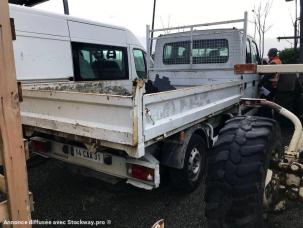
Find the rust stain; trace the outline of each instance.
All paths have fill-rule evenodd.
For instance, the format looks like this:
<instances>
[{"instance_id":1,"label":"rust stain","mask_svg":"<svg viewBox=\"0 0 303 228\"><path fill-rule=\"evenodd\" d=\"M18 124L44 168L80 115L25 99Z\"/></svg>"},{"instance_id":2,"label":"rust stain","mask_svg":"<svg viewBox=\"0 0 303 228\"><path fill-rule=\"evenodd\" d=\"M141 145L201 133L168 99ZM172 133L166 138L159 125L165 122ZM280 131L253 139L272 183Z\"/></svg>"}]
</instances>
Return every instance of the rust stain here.
<instances>
[{"instance_id":1,"label":"rust stain","mask_svg":"<svg viewBox=\"0 0 303 228\"><path fill-rule=\"evenodd\" d=\"M134 111L133 116L133 141L132 139L133 143L133 146L137 146L138 144L138 117L136 113L136 111Z\"/></svg>"}]
</instances>

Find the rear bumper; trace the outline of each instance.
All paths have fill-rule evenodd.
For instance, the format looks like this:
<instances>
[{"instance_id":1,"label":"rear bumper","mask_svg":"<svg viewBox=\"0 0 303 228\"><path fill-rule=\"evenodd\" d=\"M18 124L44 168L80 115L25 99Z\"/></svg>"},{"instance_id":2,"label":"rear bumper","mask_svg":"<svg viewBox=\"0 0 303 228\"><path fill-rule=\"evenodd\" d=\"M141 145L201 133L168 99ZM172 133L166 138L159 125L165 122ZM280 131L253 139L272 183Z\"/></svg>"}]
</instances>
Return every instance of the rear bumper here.
<instances>
[{"instance_id":1,"label":"rear bumper","mask_svg":"<svg viewBox=\"0 0 303 228\"><path fill-rule=\"evenodd\" d=\"M126 180L126 182L140 188L143 188L147 190L150 190L158 187L160 183L159 168L159 162L152 156L148 154L140 159L132 159L119 156L109 153L105 150L93 152L90 152L85 148L80 147L51 140L39 137L33 137L30 142L37 141L47 142L48 148L47 152L36 151L32 146L31 148L31 152L36 153L42 156L52 158L60 161L66 163L71 164L75 166L87 168L81 170L91 170L97 173L107 174L106 175ZM131 164L138 165L152 169L154 172L154 178L150 181L146 181L134 178L130 175L128 170ZM77 151L85 151L89 152L90 156L84 157L77 155ZM94 161L93 157L98 159Z\"/></svg>"}]
</instances>

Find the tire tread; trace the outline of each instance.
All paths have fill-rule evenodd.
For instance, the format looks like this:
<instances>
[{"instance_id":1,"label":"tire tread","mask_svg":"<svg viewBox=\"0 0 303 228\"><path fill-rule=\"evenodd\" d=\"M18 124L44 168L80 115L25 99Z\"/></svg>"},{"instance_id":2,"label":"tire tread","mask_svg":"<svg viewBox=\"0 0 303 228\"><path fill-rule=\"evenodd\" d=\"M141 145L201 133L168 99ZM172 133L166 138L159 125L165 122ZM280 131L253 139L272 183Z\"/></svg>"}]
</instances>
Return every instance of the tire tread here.
<instances>
[{"instance_id":1,"label":"tire tread","mask_svg":"<svg viewBox=\"0 0 303 228\"><path fill-rule=\"evenodd\" d=\"M220 131L218 141L214 148L208 163L208 175L206 181L206 193L205 197L206 203L206 216L208 220L208 228L227 228L262 227L263 222L262 211L262 202L260 195L264 188L263 180L267 169L267 164L277 136L278 127L276 122L272 119L261 117L252 117L240 116L227 121L225 127Z\"/></svg>"}]
</instances>

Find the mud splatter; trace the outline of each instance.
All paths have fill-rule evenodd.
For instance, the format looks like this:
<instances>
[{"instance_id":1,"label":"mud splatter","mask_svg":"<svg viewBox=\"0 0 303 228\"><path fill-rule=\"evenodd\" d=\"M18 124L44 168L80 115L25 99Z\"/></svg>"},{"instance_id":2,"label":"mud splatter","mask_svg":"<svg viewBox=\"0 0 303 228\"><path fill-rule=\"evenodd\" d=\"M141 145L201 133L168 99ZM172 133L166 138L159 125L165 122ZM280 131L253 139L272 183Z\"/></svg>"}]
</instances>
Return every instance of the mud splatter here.
<instances>
[{"instance_id":1,"label":"mud splatter","mask_svg":"<svg viewBox=\"0 0 303 228\"><path fill-rule=\"evenodd\" d=\"M121 86L113 85L108 84L110 83L96 82L86 82L76 83L72 82L70 83L63 83L41 84L37 84L27 87L27 88L31 90L50 91L67 91L85 93L91 93L106 94L115 95L130 96L131 92L125 88Z\"/></svg>"}]
</instances>

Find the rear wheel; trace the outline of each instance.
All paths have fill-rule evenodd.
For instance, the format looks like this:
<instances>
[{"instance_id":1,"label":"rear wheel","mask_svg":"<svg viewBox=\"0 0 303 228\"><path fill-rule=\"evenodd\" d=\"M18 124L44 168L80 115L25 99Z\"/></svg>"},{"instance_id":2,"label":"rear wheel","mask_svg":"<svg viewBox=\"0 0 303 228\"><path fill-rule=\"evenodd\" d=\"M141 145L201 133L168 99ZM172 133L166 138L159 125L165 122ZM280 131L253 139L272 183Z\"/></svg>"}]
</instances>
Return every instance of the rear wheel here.
<instances>
[{"instance_id":1,"label":"rear wheel","mask_svg":"<svg viewBox=\"0 0 303 228\"><path fill-rule=\"evenodd\" d=\"M184 167L181 169L177 169L171 168L169 171L171 181L175 189L185 192L191 192L195 190L199 186L202 181L205 171L206 151L205 140L199 135L193 134L188 144L186 151L184 162Z\"/></svg>"},{"instance_id":2,"label":"rear wheel","mask_svg":"<svg viewBox=\"0 0 303 228\"><path fill-rule=\"evenodd\" d=\"M208 220L208 228L251 228L256 227L261 228L265 226L263 217L265 210L263 205L264 201L268 207L273 204L275 199L273 191L276 185L276 181L270 181L273 179L265 177L274 177L277 175L269 169L271 158L278 159L281 153L279 128L274 120L260 117L237 117L228 121L220 133L218 141L215 146L213 153L209 159L208 174L206 184L206 216Z\"/></svg>"}]
</instances>

